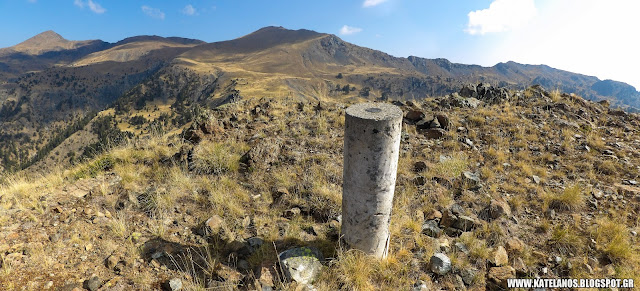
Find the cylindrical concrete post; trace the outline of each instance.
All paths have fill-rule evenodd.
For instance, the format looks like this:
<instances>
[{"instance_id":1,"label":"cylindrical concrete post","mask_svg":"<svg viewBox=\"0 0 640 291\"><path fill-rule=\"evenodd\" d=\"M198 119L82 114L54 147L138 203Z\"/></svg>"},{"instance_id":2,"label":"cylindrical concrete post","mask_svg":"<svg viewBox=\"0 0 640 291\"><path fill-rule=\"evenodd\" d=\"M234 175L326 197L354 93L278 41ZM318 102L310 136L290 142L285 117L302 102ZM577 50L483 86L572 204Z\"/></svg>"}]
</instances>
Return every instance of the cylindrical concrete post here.
<instances>
[{"instance_id":1,"label":"cylindrical concrete post","mask_svg":"<svg viewBox=\"0 0 640 291\"><path fill-rule=\"evenodd\" d=\"M346 111L344 146L343 189L342 212L342 233L344 241L352 248L358 249L379 258L387 257L390 236L389 229L390 218L395 186L401 136L402 112L397 106L381 103L363 103L350 106Z\"/></svg>"}]
</instances>

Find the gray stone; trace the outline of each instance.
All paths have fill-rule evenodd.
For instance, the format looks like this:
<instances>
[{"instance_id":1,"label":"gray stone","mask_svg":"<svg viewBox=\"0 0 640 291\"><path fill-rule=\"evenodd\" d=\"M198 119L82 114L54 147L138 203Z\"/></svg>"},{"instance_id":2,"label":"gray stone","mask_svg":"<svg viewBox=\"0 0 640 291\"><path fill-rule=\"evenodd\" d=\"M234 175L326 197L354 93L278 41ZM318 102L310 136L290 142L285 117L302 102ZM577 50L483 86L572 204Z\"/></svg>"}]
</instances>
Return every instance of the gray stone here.
<instances>
[{"instance_id":1,"label":"gray stone","mask_svg":"<svg viewBox=\"0 0 640 291\"><path fill-rule=\"evenodd\" d=\"M459 251L465 254L465 255L469 255L470 252L468 248L464 243L460 242L456 242L454 245L458 251Z\"/></svg>"},{"instance_id":2,"label":"gray stone","mask_svg":"<svg viewBox=\"0 0 640 291\"><path fill-rule=\"evenodd\" d=\"M560 264L563 260L560 256L555 256L554 258L554 262L557 264Z\"/></svg>"},{"instance_id":3,"label":"gray stone","mask_svg":"<svg viewBox=\"0 0 640 291\"><path fill-rule=\"evenodd\" d=\"M84 281L83 286L83 288L87 289L91 291L95 291L99 289L100 288L102 284L101 280L97 276L93 276L93 277L89 279Z\"/></svg>"},{"instance_id":4,"label":"gray stone","mask_svg":"<svg viewBox=\"0 0 640 291\"><path fill-rule=\"evenodd\" d=\"M452 213L456 215L460 215L464 214L464 209L460 204L454 203L456 204L451 205L450 210L451 208Z\"/></svg>"},{"instance_id":5,"label":"gray stone","mask_svg":"<svg viewBox=\"0 0 640 291\"><path fill-rule=\"evenodd\" d=\"M177 291L182 289L183 285L181 279L177 278L174 278L170 280L168 285L171 291Z\"/></svg>"},{"instance_id":6,"label":"gray stone","mask_svg":"<svg viewBox=\"0 0 640 291\"><path fill-rule=\"evenodd\" d=\"M164 252L160 251L156 251L158 252L154 252L151 256L152 259L157 259L163 256L164 254Z\"/></svg>"},{"instance_id":7,"label":"gray stone","mask_svg":"<svg viewBox=\"0 0 640 291\"><path fill-rule=\"evenodd\" d=\"M414 291L426 291L430 290L430 289L425 281L421 280L415 283L414 283L411 290Z\"/></svg>"},{"instance_id":8,"label":"gray stone","mask_svg":"<svg viewBox=\"0 0 640 291\"><path fill-rule=\"evenodd\" d=\"M533 180L535 184L540 184L541 181L539 176L535 175L532 176L532 180Z\"/></svg>"},{"instance_id":9,"label":"gray stone","mask_svg":"<svg viewBox=\"0 0 640 291\"><path fill-rule=\"evenodd\" d=\"M462 97L469 98L474 98L478 97L478 93L476 90L476 86L472 84L467 84L459 91L459 95Z\"/></svg>"},{"instance_id":10,"label":"gray stone","mask_svg":"<svg viewBox=\"0 0 640 291\"><path fill-rule=\"evenodd\" d=\"M443 229L446 235L450 237L459 237L461 234L462 236L463 231L459 229L451 227L447 227Z\"/></svg>"},{"instance_id":11,"label":"gray stone","mask_svg":"<svg viewBox=\"0 0 640 291\"><path fill-rule=\"evenodd\" d=\"M478 271L475 269L469 268L465 268L460 271L460 276L465 284L467 285L471 285L475 279L476 275Z\"/></svg>"},{"instance_id":12,"label":"gray stone","mask_svg":"<svg viewBox=\"0 0 640 291\"><path fill-rule=\"evenodd\" d=\"M474 218L467 216L463 215L459 215L458 219L455 224L454 222L454 227L458 229L467 232L465 231L470 231L474 229L478 226L478 221Z\"/></svg>"},{"instance_id":13,"label":"gray stone","mask_svg":"<svg viewBox=\"0 0 640 291\"><path fill-rule=\"evenodd\" d=\"M526 274L528 271L528 269L522 258L519 257L515 259L513 265L514 268L518 274Z\"/></svg>"},{"instance_id":14,"label":"gray stone","mask_svg":"<svg viewBox=\"0 0 640 291\"><path fill-rule=\"evenodd\" d=\"M263 244L264 242L261 238L257 237L252 237L248 239L247 240L247 244L248 242L249 246L255 249L256 249L260 248Z\"/></svg>"},{"instance_id":15,"label":"gray stone","mask_svg":"<svg viewBox=\"0 0 640 291\"><path fill-rule=\"evenodd\" d=\"M466 171L461 174L461 176L463 184L467 185L471 189L477 189L482 188L481 180L477 174L467 171Z\"/></svg>"},{"instance_id":16,"label":"gray stone","mask_svg":"<svg viewBox=\"0 0 640 291\"><path fill-rule=\"evenodd\" d=\"M472 108L476 108L480 105L481 101L475 98L469 98L465 100L464 107Z\"/></svg>"},{"instance_id":17,"label":"gray stone","mask_svg":"<svg viewBox=\"0 0 640 291\"><path fill-rule=\"evenodd\" d=\"M429 128L441 128L441 124L439 123L438 119L436 119L434 118L429 125Z\"/></svg>"},{"instance_id":18,"label":"gray stone","mask_svg":"<svg viewBox=\"0 0 640 291\"><path fill-rule=\"evenodd\" d=\"M453 212L451 209L443 209L440 221L440 225L444 227L451 227L455 224L458 219L458 217Z\"/></svg>"},{"instance_id":19,"label":"gray stone","mask_svg":"<svg viewBox=\"0 0 640 291\"><path fill-rule=\"evenodd\" d=\"M428 236L436 238L441 236L443 230L439 228L438 225L437 221L433 220L427 220L422 226L422 233Z\"/></svg>"},{"instance_id":20,"label":"gray stone","mask_svg":"<svg viewBox=\"0 0 640 291\"><path fill-rule=\"evenodd\" d=\"M296 248L285 251L279 254L279 258L283 268L283 272L287 280L293 280L303 285L310 284L317 276L320 272L322 267L321 260L323 260L323 256L318 249L311 247L299 247L301 248Z\"/></svg>"},{"instance_id":21,"label":"gray stone","mask_svg":"<svg viewBox=\"0 0 640 291\"><path fill-rule=\"evenodd\" d=\"M430 262L430 270L434 273L440 275L444 275L448 273L451 269L451 262L449 258L444 254L440 253L436 253L431 257Z\"/></svg>"},{"instance_id":22,"label":"gray stone","mask_svg":"<svg viewBox=\"0 0 640 291\"><path fill-rule=\"evenodd\" d=\"M480 218L485 219L483 220L491 221L500 217L504 215L511 216L511 211L510 207L506 201L502 200L492 200L489 205L482 210L479 214Z\"/></svg>"},{"instance_id":23,"label":"gray stone","mask_svg":"<svg viewBox=\"0 0 640 291\"><path fill-rule=\"evenodd\" d=\"M603 196L604 195L602 191L595 189L597 190L593 190L592 193L593 197L597 199L601 199Z\"/></svg>"},{"instance_id":24,"label":"gray stone","mask_svg":"<svg viewBox=\"0 0 640 291\"><path fill-rule=\"evenodd\" d=\"M462 291L466 290L466 288L464 280L460 275L455 275L453 278L454 290L458 291Z\"/></svg>"}]
</instances>

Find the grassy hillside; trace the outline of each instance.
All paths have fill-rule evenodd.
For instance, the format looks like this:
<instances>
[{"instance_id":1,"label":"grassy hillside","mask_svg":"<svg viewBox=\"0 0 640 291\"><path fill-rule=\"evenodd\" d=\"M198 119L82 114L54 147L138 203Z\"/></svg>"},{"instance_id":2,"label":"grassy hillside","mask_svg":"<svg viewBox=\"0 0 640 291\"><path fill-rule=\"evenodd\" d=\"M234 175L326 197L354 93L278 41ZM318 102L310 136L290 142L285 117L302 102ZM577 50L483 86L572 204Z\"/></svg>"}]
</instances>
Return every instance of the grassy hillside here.
<instances>
[{"instance_id":1,"label":"grassy hillside","mask_svg":"<svg viewBox=\"0 0 640 291\"><path fill-rule=\"evenodd\" d=\"M396 103L406 113L391 224L390 257L379 261L344 247L339 240L340 228L344 110L350 103L326 100L322 102L299 101L292 97L244 99L213 109L193 108L187 123L165 123L162 130L152 130L151 123L176 100L147 102L143 108L130 110L125 120L112 109L100 115L114 117L118 127L140 135L89 160L39 176L20 174L3 177L0 189L0 285L7 289L80 288L95 276L104 290L159 289L171 279L180 279L187 290L224 289L255 289L265 285L284 290L297 290L302 287L282 279L276 253L298 246L316 246L324 255L322 272L313 284L319 290L407 290L419 282L429 289L498 290L501 283L494 275L498 264L522 278L633 278L640 283L639 237L640 188L637 184L640 170L640 118L569 94L532 87L496 104L482 103L476 108L461 107L455 96ZM434 252L444 252L451 260L453 269L443 276L434 274L428 266ZM471 229L444 228L438 236L423 225L442 225L452 217L466 216L473 221ZM417 119L430 120L437 115L444 116L439 124L440 138L427 138L429 131ZM506 250L507 262L497 263L497 257Z\"/></svg>"},{"instance_id":2,"label":"grassy hillside","mask_svg":"<svg viewBox=\"0 0 640 291\"><path fill-rule=\"evenodd\" d=\"M45 32L13 47L0 49L0 125L3 129L0 141L0 171L16 172L46 157L40 153L61 146L56 131L63 131L87 118L87 112L100 111L124 103L133 104L136 110L144 107L146 102L158 99L177 108L179 112L196 102L211 107L241 98L269 98L290 97L300 101L326 101L337 98L342 102L361 100L418 100L458 92L465 84L485 82L515 90L538 84L548 89L572 93L594 101L606 99L615 107L620 106L631 112L640 106L640 94L631 85L555 69L544 65L524 65L513 62L501 63L491 67L452 63L445 59L428 59L416 57L401 58L346 42L336 36L307 30L290 30L280 27L267 27L237 39L211 43L175 37L141 36L131 37L115 43L97 41L69 41L52 31ZM124 108L116 108L120 114Z\"/></svg>"}]
</instances>

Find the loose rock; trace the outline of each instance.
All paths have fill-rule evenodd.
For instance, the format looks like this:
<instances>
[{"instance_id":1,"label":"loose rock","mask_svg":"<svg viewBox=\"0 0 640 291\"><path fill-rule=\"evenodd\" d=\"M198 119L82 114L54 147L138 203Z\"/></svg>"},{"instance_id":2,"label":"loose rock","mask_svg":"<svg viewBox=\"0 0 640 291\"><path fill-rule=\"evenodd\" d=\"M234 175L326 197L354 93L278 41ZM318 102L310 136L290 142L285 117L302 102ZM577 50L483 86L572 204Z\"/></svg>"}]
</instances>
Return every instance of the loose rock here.
<instances>
[{"instance_id":1,"label":"loose rock","mask_svg":"<svg viewBox=\"0 0 640 291\"><path fill-rule=\"evenodd\" d=\"M507 279L515 278L516 274L514 268L510 266L504 266L502 267L493 267L489 270L488 277L489 280L499 286L503 288L507 288Z\"/></svg>"},{"instance_id":2,"label":"loose rock","mask_svg":"<svg viewBox=\"0 0 640 291\"><path fill-rule=\"evenodd\" d=\"M506 251L504 247L500 246L492 253L492 255L489 260L492 265L497 266L503 266L508 264L508 256Z\"/></svg>"},{"instance_id":3,"label":"loose rock","mask_svg":"<svg viewBox=\"0 0 640 291\"><path fill-rule=\"evenodd\" d=\"M422 233L428 236L436 238L441 236L440 235L442 234L442 229L438 227L438 223L434 220L427 220L422 226Z\"/></svg>"},{"instance_id":4,"label":"loose rock","mask_svg":"<svg viewBox=\"0 0 640 291\"><path fill-rule=\"evenodd\" d=\"M285 277L289 280L293 280L303 285L310 284L318 275L322 267L321 260L323 260L323 256L318 249L311 247L302 247L288 250L279 254L279 258L282 265Z\"/></svg>"},{"instance_id":5,"label":"loose rock","mask_svg":"<svg viewBox=\"0 0 640 291\"><path fill-rule=\"evenodd\" d=\"M87 289L91 291L95 291L97 290L101 287L102 283L98 276L93 276L93 277L89 279L84 281L83 286L86 290Z\"/></svg>"},{"instance_id":6,"label":"loose rock","mask_svg":"<svg viewBox=\"0 0 640 291\"><path fill-rule=\"evenodd\" d=\"M431 257L430 262L430 270L434 273L438 274L439 275L444 275L448 273L451 269L451 262L449 258L444 254L440 253L436 253Z\"/></svg>"},{"instance_id":7,"label":"loose rock","mask_svg":"<svg viewBox=\"0 0 640 291\"><path fill-rule=\"evenodd\" d=\"M176 291L181 290L183 286L182 281L181 279L177 278L173 278L168 282L169 290L172 291Z\"/></svg>"}]
</instances>

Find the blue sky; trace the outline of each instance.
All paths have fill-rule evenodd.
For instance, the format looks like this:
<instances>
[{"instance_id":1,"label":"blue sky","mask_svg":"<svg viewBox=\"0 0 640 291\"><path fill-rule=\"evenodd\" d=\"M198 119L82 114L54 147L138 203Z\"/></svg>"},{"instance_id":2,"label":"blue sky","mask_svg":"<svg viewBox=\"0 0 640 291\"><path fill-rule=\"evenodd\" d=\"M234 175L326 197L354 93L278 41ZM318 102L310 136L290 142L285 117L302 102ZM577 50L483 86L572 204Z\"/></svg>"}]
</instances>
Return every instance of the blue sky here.
<instances>
[{"instance_id":1,"label":"blue sky","mask_svg":"<svg viewBox=\"0 0 640 291\"><path fill-rule=\"evenodd\" d=\"M532 64L546 64L556 68L626 82L640 88L640 74L635 73L640 66L636 43L640 22L635 14L640 8L640 1L630 0L458 0L454 1L432 0L272 1L196 0L147 1L85 0L0 0L0 47L12 46L43 31L53 30L70 40L99 39L114 42L130 36L143 35L177 36L200 39L209 42L233 39L269 25L283 26L292 29L304 28L337 35L347 41L402 57L412 55L429 58L443 57L455 62L491 66L499 62L513 61Z\"/></svg>"}]
</instances>

